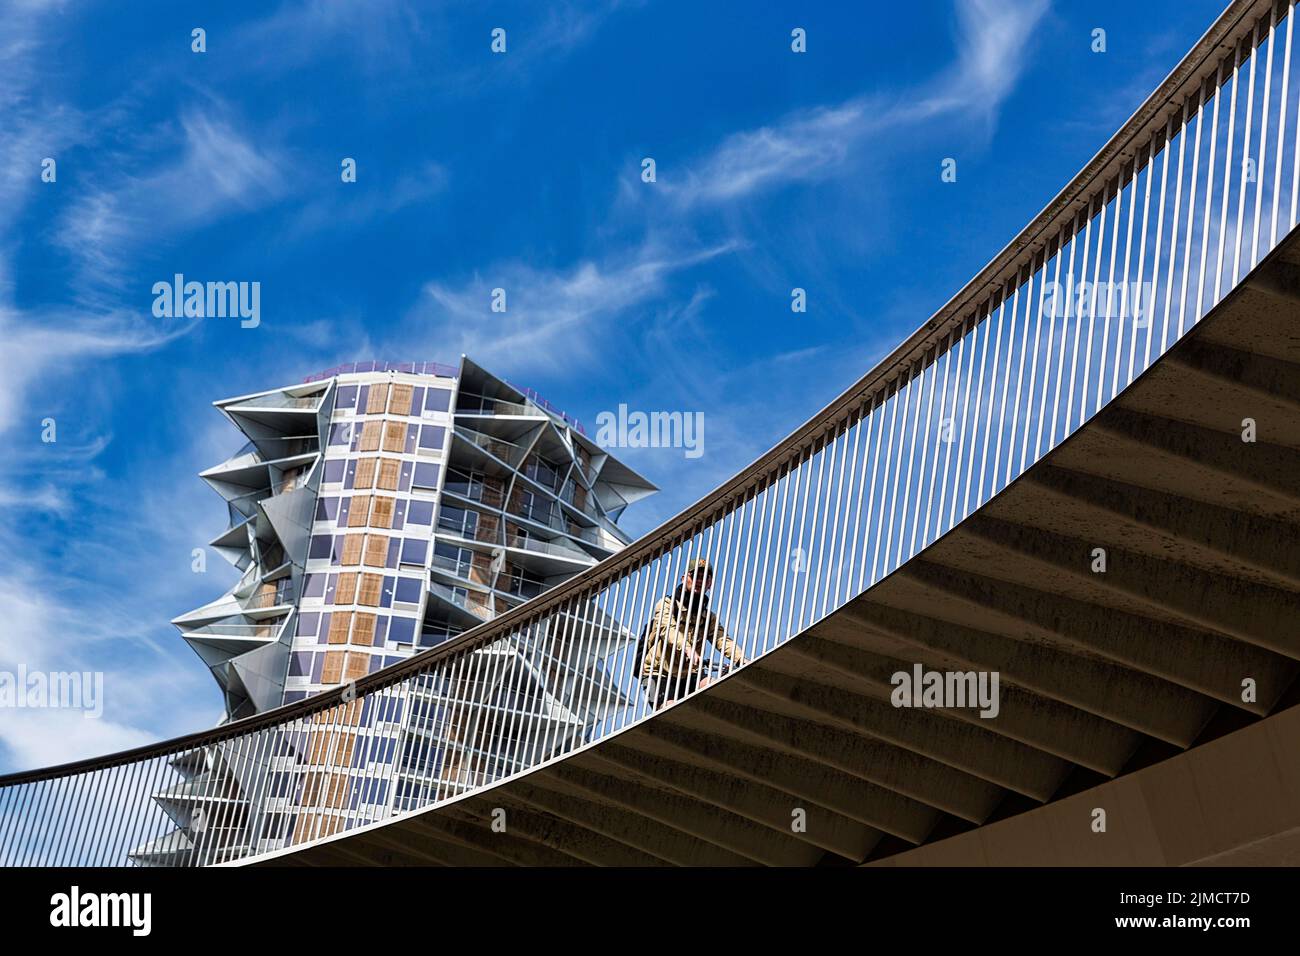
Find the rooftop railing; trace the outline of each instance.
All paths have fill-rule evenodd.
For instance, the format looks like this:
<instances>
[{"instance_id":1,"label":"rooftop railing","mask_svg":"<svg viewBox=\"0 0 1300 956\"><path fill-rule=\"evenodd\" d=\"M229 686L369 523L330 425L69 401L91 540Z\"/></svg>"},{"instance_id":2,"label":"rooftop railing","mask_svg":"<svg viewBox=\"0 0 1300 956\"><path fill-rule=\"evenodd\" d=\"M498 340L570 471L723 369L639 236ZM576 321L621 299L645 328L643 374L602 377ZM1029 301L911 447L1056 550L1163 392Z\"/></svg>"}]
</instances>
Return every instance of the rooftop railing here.
<instances>
[{"instance_id":1,"label":"rooftop railing","mask_svg":"<svg viewBox=\"0 0 1300 956\"><path fill-rule=\"evenodd\" d=\"M434 362L394 362L364 361L343 364L308 376L303 380L304 384L348 374L382 372L393 372L455 378L460 374L457 366Z\"/></svg>"},{"instance_id":2,"label":"rooftop railing","mask_svg":"<svg viewBox=\"0 0 1300 956\"><path fill-rule=\"evenodd\" d=\"M707 685L718 650L685 660L649 626L653 616L687 630L713 614L734 637L737 666L769 653L889 574L973 512L1073 432L1157 360L1294 228L1300 196L1300 90L1291 81L1294 4L1236 0L1138 111L1048 206L960 292L854 386L734 478L644 538L542 595L422 654L315 698L203 733L111 756L0 778L0 855L9 864L121 864L135 848L164 838L180 819L183 849L163 858L174 865L199 865L285 850L390 820L403 811L390 799L402 767L428 768L400 807L416 810L557 760L620 732ZM206 775L191 803L168 818L151 798L200 759L227 769ZM430 681L446 696L400 762L390 741ZM709 608L671 596L697 557L716 569ZM646 674L634 673L636 636L647 632Z\"/></svg>"}]
</instances>

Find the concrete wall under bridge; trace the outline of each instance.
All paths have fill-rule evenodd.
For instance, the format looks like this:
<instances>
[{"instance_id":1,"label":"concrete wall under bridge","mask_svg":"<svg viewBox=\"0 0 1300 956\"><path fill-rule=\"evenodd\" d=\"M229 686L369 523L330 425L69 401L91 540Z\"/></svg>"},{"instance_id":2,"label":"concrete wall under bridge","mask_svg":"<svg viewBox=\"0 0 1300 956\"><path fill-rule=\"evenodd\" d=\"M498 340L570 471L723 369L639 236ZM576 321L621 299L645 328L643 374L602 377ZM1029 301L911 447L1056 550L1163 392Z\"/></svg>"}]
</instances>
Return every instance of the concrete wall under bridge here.
<instances>
[{"instance_id":1,"label":"concrete wall under bridge","mask_svg":"<svg viewBox=\"0 0 1300 956\"><path fill-rule=\"evenodd\" d=\"M1300 866L1300 707L1293 707L1263 721L1145 769L1021 815L865 865L898 866ZM1091 825L1096 809L1105 810L1106 832L1095 832Z\"/></svg>"}]
</instances>

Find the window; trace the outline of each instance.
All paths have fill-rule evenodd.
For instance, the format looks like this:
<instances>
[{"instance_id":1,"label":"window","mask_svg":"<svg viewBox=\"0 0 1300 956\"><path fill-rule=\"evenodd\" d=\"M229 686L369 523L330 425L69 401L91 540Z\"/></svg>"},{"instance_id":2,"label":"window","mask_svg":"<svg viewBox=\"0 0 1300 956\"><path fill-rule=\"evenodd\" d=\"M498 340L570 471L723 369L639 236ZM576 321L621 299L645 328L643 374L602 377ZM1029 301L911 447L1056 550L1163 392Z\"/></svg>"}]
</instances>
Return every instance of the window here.
<instances>
[{"instance_id":1,"label":"window","mask_svg":"<svg viewBox=\"0 0 1300 956\"><path fill-rule=\"evenodd\" d=\"M544 487L554 490L559 478L559 467L534 454L525 465L524 470L525 474Z\"/></svg>"},{"instance_id":2,"label":"window","mask_svg":"<svg viewBox=\"0 0 1300 956\"><path fill-rule=\"evenodd\" d=\"M540 500L531 490L523 489L515 489L515 508L517 513L524 517L543 523L548 523L550 516L550 503Z\"/></svg>"},{"instance_id":3,"label":"window","mask_svg":"<svg viewBox=\"0 0 1300 956\"><path fill-rule=\"evenodd\" d=\"M359 495L352 498L348 519L348 527L365 527L370 509L370 495Z\"/></svg>"},{"instance_id":4,"label":"window","mask_svg":"<svg viewBox=\"0 0 1300 956\"><path fill-rule=\"evenodd\" d=\"M414 642L415 626L415 619L400 617L393 617L390 624L388 639L396 644L410 644Z\"/></svg>"},{"instance_id":5,"label":"window","mask_svg":"<svg viewBox=\"0 0 1300 956\"><path fill-rule=\"evenodd\" d=\"M324 465L322 482L325 484L337 484L343 481L345 462L341 459L335 459L333 460L327 460Z\"/></svg>"},{"instance_id":6,"label":"window","mask_svg":"<svg viewBox=\"0 0 1300 956\"><path fill-rule=\"evenodd\" d=\"M534 597L542 591L542 585L540 581L527 575L522 569L512 567L508 568L508 580L501 586L502 590L524 597Z\"/></svg>"},{"instance_id":7,"label":"window","mask_svg":"<svg viewBox=\"0 0 1300 956\"><path fill-rule=\"evenodd\" d=\"M370 527L387 528L392 527L394 504L394 499L390 497L376 496L374 500L373 511L370 521Z\"/></svg>"},{"instance_id":8,"label":"window","mask_svg":"<svg viewBox=\"0 0 1300 956\"><path fill-rule=\"evenodd\" d=\"M394 384L392 388L390 414L399 415L410 415L413 395L413 386L408 384Z\"/></svg>"},{"instance_id":9,"label":"window","mask_svg":"<svg viewBox=\"0 0 1300 956\"><path fill-rule=\"evenodd\" d=\"M401 464L398 459L381 459L380 465L378 487L384 490L397 490Z\"/></svg>"},{"instance_id":10,"label":"window","mask_svg":"<svg viewBox=\"0 0 1300 956\"><path fill-rule=\"evenodd\" d=\"M467 548L462 548L442 541L435 543L435 555L442 559L439 564L452 570L460 577L468 577L473 559L473 552Z\"/></svg>"},{"instance_id":11,"label":"window","mask_svg":"<svg viewBox=\"0 0 1300 956\"><path fill-rule=\"evenodd\" d=\"M400 559L401 564L413 564L423 566L426 559L428 542L424 540L415 538L405 538L402 543Z\"/></svg>"},{"instance_id":12,"label":"window","mask_svg":"<svg viewBox=\"0 0 1300 956\"><path fill-rule=\"evenodd\" d=\"M318 499L315 519L323 521L325 520L332 521L337 520L339 499L335 497L323 497Z\"/></svg>"},{"instance_id":13,"label":"window","mask_svg":"<svg viewBox=\"0 0 1300 956\"><path fill-rule=\"evenodd\" d=\"M357 612L355 619L355 625L352 636L353 645L371 646L374 642L376 615L368 612Z\"/></svg>"},{"instance_id":14,"label":"window","mask_svg":"<svg viewBox=\"0 0 1300 956\"><path fill-rule=\"evenodd\" d=\"M362 428L357 450L364 452L371 452L378 451L383 423L379 421L366 421Z\"/></svg>"},{"instance_id":15,"label":"window","mask_svg":"<svg viewBox=\"0 0 1300 956\"><path fill-rule=\"evenodd\" d=\"M383 443L382 450L401 453L405 450L407 429L405 424L401 422L387 422L384 427Z\"/></svg>"},{"instance_id":16,"label":"window","mask_svg":"<svg viewBox=\"0 0 1300 956\"><path fill-rule=\"evenodd\" d=\"M438 522L439 527L450 531L466 538L473 538L477 529L478 519L478 513L448 505L443 505L440 511Z\"/></svg>"},{"instance_id":17,"label":"window","mask_svg":"<svg viewBox=\"0 0 1300 956\"><path fill-rule=\"evenodd\" d=\"M381 535L370 534L366 541L364 562L366 566L375 567L385 567L388 548L388 537Z\"/></svg>"},{"instance_id":18,"label":"window","mask_svg":"<svg viewBox=\"0 0 1300 956\"><path fill-rule=\"evenodd\" d=\"M355 566L360 563L364 539L364 535L357 533L345 535L343 549L342 562L343 566Z\"/></svg>"},{"instance_id":19,"label":"window","mask_svg":"<svg viewBox=\"0 0 1300 956\"><path fill-rule=\"evenodd\" d=\"M423 589L423 580L415 578L399 577L396 583L395 592L395 600L402 603L419 604Z\"/></svg>"},{"instance_id":20,"label":"window","mask_svg":"<svg viewBox=\"0 0 1300 956\"><path fill-rule=\"evenodd\" d=\"M335 593L335 605L349 605L354 603L356 598L357 572L346 572L339 575Z\"/></svg>"},{"instance_id":21,"label":"window","mask_svg":"<svg viewBox=\"0 0 1300 956\"><path fill-rule=\"evenodd\" d=\"M367 606L379 606L383 579L381 575L366 573L361 574L357 603Z\"/></svg>"},{"instance_id":22,"label":"window","mask_svg":"<svg viewBox=\"0 0 1300 956\"><path fill-rule=\"evenodd\" d=\"M370 386L365 410L365 414L382 414L386 410L389 388L387 384L374 384Z\"/></svg>"},{"instance_id":23,"label":"window","mask_svg":"<svg viewBox=\"0 0 1300 956\"><path fill-rule=\"evenodd\" d=\"M303 593L303 597L321 597L324 593L327 575L323 574L307 574L305 577Z\"/></svg>"},{"instance_id":24,"label":"window","mask_svg":"<svg viewBox=\"0 0 1300 956\"><path fill-rule=\"evenodd\" d=\"M370 489L374 484L376 459L372 458L363 458L356 461L354 488L359 489Z\"/></svg>"},{"instance_id":25,"label":"window","mask_svg":"<svg viewBox=\"0 0 1300 956\"><path fill-rule=\"evenodd\" d=\"M309 558L316 559L327 559L331 557L333 545L333 538L329 535L316 535L311 538L309 549Z\"/></svg>"},{"instance_id":26,"label":"window","mask_svg":"<svg viewBox=\"0 0 1300 956\"><path fill-rule=\"evenodd\" d=\"M420 432L419 445L420 449L441 450L445 442L445 428L440 425L422 425Z\"/></svg>"},{"instance_id":27,"label":"window","mask_svg":"<svg viewBox=\"0 0 1300 956\"><path fill-rule=\"evenodd\" d=\"M342 644L347 643L352 616L352 612L336 612L331 615L327 644Z\"/></svg>"},{"instance_id":28,"label":"window","mask_svg":"<svg viewBox=\"0 0 1300 956\"><path fill-rule=\"evenodd\" d=\"M335 409L348 409L355 408L357 400L357 395L358 387L355 385L339 386L336 394Z\"/></svg>"},{"instance_id":29,"label":"window","mask_svg":"<svg viewBox=\"0 0 1300 956\"><path fill-rule=\"evenodd\" d=\"M424 407L426 412L446 412L450 409L451 390L436 388L429 388L426 393Z\"/></svg>"},{"instance_id":30,"label":"window","mask_svg":"<svg viewBox=\"0 0 1300 956\"><path fill-rule=\"evenodd\" d=\"M310 676L312 668L314 654L307 652L296 652L291 655L288 676L295 677L305 677Z\"/></svg>"},{"instance_id":31,"label":"window","mask_svg":"<svg viewBox=\"0 0 1300 956\"><path fill-rule=\"evenodd\" d=\"M330 446L345 445L351 440L352 434L352 423L341 423L331 424L328 443Z\"/></svg>"},{"instance_id":32,"label":"window","mask_svg":"<svg viewBox=\"0 0 1300 956\"><path fill-rule=\"evenodd\" d=\"M436 489L439 477L439 465L431 463L417 463L415 466L413 484L416 487L431 489Z\"/></svg>"},{"instance_id":33,"label":"window","mask_svg":"<svg viewBox=\"0 0 1300 956\"><path fill-rule=\"evenodd\" d=\"M433 512L433 502L427 501L411 500L408 507L407 521L413 524L428 526L432 522Z\"/></svg>"}]
</instances>

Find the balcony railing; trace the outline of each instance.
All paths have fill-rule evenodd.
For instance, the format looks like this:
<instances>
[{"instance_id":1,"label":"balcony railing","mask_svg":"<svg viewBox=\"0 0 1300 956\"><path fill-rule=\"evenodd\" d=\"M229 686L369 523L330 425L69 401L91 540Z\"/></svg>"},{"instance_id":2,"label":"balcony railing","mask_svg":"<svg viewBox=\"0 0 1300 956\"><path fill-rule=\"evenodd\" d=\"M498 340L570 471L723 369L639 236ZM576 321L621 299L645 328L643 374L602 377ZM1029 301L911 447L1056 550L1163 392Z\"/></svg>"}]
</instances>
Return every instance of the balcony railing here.
<instances>
[{"instance_id":1,"label":"balcony railing","mask_svg":"<svg viewBox=\"0 0 1300 956\"><path fill-rule=\"evenodd\" d=\"M488 507L499 508L504 504L505 496L501 488L489 485L481 481L472 481L457 472L450 472L444 484L443 490L469 500L479 502Z\"/></svg>"},{"instance_id":2,"label":"balcony railing","mask_svg":"<svg viewBox=\"0 0 1300 956\"><path fill-rule=\"evenodd\" d=\"M453 429L455 434L485 450L511 467L516 467L523 455L524 451L518 444L501 439L461 426L457 426Z\"/></svg>"},{"instance_id":3,"label":"balcony railing","mask_svg":"<svg viewBox=\"0 0 1300 956\"><path fill-rule=\"evenodd\" d=\"M242 605L245 610L254 610L293 604L293 598L292 589L287 587L272 591L263 591L255 593L243 601Z\"/></svg>"},{"instance_id":4,"label":"balcony railing","mask_svg":"<svg viewBox=\"0 0 1300 956\"><path fill-rule=\"evenodd\" d=\"M340 365L306 377L304 383L314 382L348 374L392 371L402 373L425 375L432 375L449 378L456 378L460 372L456 366L433 362L389 362L367 361Z\"/></svg>"},{"instance_id":5,"label":"balcony railing","mask_svg":"<svg viewBox=\"0 0 1300 956\"><path fill-rule=\"evenodd\" d=\"M185 637L203 636L251 639L264 639L275 638L284 622L284 617L274 620L245 624L210 624L195 628L184 628Z\"/></svg>"},{"instance_id":6,"label":"balcony railing","mask_svg":"<svg viewBox=\"0 0 1300 956\"><path fill-rule=\"evenodd\" d=\"M485 415L535 416L545 422L545 418L524 404L462 391L457 396L456 414Z\"/></svg>"},{"instance_id":7,"label":"balcony railing","mask_svg":"<svg viewBox=\"0 0 1300 956\"><path fill-rule=\"evenodd\" d=\"M317 408L321 400L321 395L300 398L279 394L270 394L236 402L226 407L252 407L270 409L295 410L309 410Z\"/></svg>"},{"instance_id":8,"label":"balcony railing","mask_svg":"<svg viewBox=\"0 0 1300 956\"><path fill-rule=\"evenodd\" d=\"M1256 0L1235 0L1154 94L1050 204L960 292L860 381L739 475L638 542L536 598L425 653L299 704L199 734L105 758L0 778L0 854L8 864L121 864L134 848L167 833L172 824L151 797L177 780L173 764L216 749L250 772L224 786L247 801L247 823L195 832L178 864L199 865L271 848L300 846L374 821L349 807L352 795L397 777L399 762L376 714L409 713L416 687L495 688L502 674L546 681L546 691L503 698L486 711L472 692L452 693L413 766L431 766L435 748L458 749L459 762L425 778L407 806L415 810L563 757L578 747L619 733L653 714L633 671L635 638L696 557L716 568L711 607L749 661L774 650L885 577L959 523L1085 423L1183 336L1295 227L1300 196L1300 83L1290 82L1295 7ZM326 766L337 792L302 786L323 770L315 753L322 740L362 749L368 770L340 760ZM590 677L580 700L546 668L543 653ZM302 794L273 814L267 809L271 791ZM689 675L687 663L670 657L663 664L675 675ZM1082 281L1105 294L1075 295Z\"/></svg>"},{"instance_id":9,"label":"balcony railing","mask_svg":"<svg viewBox=\"0 0 1300 956\"><path fill-rule=\"evenodd\" d=\"M554 543L531 536L525 536L517 534L508 534L505 542L508 547L523 549L541 554L551 555L570 560L583 561L587 563L593 563L592 559L584 552L573 546Z\"/></svg>"},{"instance_id":10,"label":"balcony railing","mask_svg":"<svg viewBox=\"0 0 1300 956\"><path fill-rule=\"evenodd\" d=\"M493 613L489 599L480 596L475 592L463 593L434 581L430 586L430 590L441 599L465 610L484 620L490 619Z\"/></svg>"}]
</instances>

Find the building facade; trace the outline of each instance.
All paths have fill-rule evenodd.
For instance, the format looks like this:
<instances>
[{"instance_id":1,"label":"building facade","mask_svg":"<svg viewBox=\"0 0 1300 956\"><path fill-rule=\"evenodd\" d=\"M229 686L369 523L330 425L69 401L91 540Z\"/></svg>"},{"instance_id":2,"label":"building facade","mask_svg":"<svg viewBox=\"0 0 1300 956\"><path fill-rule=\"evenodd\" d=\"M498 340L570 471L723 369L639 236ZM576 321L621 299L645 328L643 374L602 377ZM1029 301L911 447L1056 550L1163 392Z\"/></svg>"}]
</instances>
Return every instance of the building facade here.
<instances>
[{"instance_id":1,"label":"building facade","mask_svg":"<svg viewBox=\"0 0 1300 956\"><path fill-rule=\"evenodd\" d=\"M624 546L629 538L616 524L626 505L655 491L652 485L597 446L576 422L464 358L460 365L366 363L336 369L305 383L215 403L249 441L239 453L200 476L225 499L231 523L210 545L244 573L226 595L173 621L223 689L228 719L248 716L347 682L430 647L521 603Z\"/></svg>"},{"instance_id":2,"label":"building facade","mask_svg":"<svg viewBox=\"0 0 1300 956\"><path fill-rule=\"evenodd\" d=\"M596 445L577 422L463 357L459 367L430 363L362 363L333 369L294 385L214 403L248 441L237 454L200 475L225 500L230 524L209 545L243 573L225 595L172 621L223 689L227 721L243 718L347 683L436 645L535 596L623 547L630 539L616 524L627 505L654 492L654 486ZM287 732L275 754L236 754L214 746L172 764L180 779L154 797L177 826L176 832L132 853L136 863L166 863L196 849L209 829L239 828L238 852L272 849L335 830L343 817L362 818L429 800L431 788L449 793L510 771L508 756L481 763L482 741L501 732L491 714L510 711L521 746L557 745L607 716L583 711L581 701L610 699L591 690L606 680L602 661L632 640L592 609L582 641L567 642L541 632L507 646L483 648L501 659L489 686L427 686L401 699L380 696L348 716L345 730ZM285 764L284 781L252 794L243 786L244 763L269 761ZM346 747L352 770L337 771L339 747ZM332 773L312 771L332 754Z\"/></svg>"}]
</instances>

